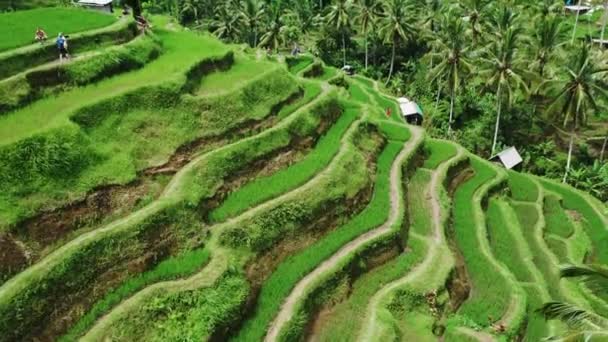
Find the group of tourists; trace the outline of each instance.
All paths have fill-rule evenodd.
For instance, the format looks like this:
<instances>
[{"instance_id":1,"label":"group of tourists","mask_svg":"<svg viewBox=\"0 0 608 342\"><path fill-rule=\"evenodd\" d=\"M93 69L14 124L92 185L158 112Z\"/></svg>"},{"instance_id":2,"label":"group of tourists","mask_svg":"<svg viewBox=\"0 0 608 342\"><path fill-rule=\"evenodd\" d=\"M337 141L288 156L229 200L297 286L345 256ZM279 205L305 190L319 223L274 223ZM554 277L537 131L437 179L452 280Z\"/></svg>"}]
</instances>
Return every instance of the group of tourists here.
<instances>
[{"instance_id":1,"label":"group of tourists","mask_svg":"<svg viewBox=\"0 0 608 342\"><path fill-rule=\"evenodd\" d=\"M68 36L63 34L64 33L59 33L55 43L59 53L59 58L62 62L64 58L69 59L70 57L68 49ZM35 34L35 40L43 44L48 38L47 34L42 28L38 27Z\"/></svg>"}]
</instances>

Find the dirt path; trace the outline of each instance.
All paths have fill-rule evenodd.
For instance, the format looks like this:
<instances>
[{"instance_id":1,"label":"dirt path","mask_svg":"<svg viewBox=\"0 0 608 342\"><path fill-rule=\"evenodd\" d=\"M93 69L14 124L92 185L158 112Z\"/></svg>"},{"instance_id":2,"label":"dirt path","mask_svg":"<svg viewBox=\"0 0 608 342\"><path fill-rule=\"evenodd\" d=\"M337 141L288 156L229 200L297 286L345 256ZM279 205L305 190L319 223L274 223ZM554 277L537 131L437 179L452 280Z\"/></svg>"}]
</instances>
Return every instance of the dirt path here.
<instances>
[{"instance_id":1,"label":"dirt path","mask_svg":"<svg viewBox=\"0 0 608 342\"><path fill-rule=\"evenodd\" d=\"M312 284L324 274L336 266L347 256L367 243L380 237L381 236L390 232L393 225L398 219L401 203L401 168L404 161L416 148L423 141L423 131L419 128L410 126L412 135L409 141L405 143L403 148L393 163L391 168L390 179L391 188L390 193L390 211L388 219L383 225L358 237L344 246L336 253L322 263L313 271L301 279L284 302L277 316L271 324L264 341L274 341L278 340L281 329L293 316L298 302Z\"/></svg>"},{"instance_id":2,"label":"dirt path","mask_svg":"<svg viewBox=\"0 0 608 342\"><path fill-rule=\"evenodd\" d=\"M458 327L457 331L476 340L480 342L496 342L495 338L491 335L487 333L473 330L469 328L462 327Z\"/></svg>"},{"instance_id":3,"label":"dirt path","mask_svg":"<svg viewBox=\"0 0 608 342\"><path fill-rule=\"evenodd\" d=\"M329 165L315 177L296 189L261 204L238 216L228 220L211 228L213 236L208 246L213 252L212 259L210 263L194 276L184 279L156 283L136 293L100 318L97 322L85 336L84 340L91 341L103 340L103 334L116 322L127 317L128 313L140 307L145 300L162 291L163 293L184 291L190 289L194 289L212 285L223 272L228 266L229 252L220 246L217 240L224 228L234 225L258 214L274 206L290 197L296 196L301 192L306 191L315 186L322 180L325 174L331 172L336 166L336 161L347 151L342 147ZM342 137L343 144L354 133L360 120L356 120ZM330 88L325 82L322 87L325 94ZM309 105L301 107L298 111L306 111Z\"/></svg>"},{"instance_id":4,"label":"dirt path","mask_svg":"<svg viewBox=\"0 0 608 342\"><path fill-rule=\"evenodd\" d=\"M127 314L141 307L143 300L151 297L157 295L198 289L211 286L217 281L227 268L229 263L229 259L226 252L216 252L208 265L200 272L189 278L163 282L154 284L145 288L133 296L127 299L109 313L100 318L97 322L79 341L101 341L107 338L105 335L115 323L127 318Z\"/></svg>"},{"instance_id":5,"label":"dirt path","mask_svg":"<svg viewBox=\"0 0 608 342\"><path fill-rule=\"evenodd\" d=\"M427 253L423 261L405 276L390 283L385 286L372 297L368 305L367 312L367 322L363 325L363 329L358 340L365 341L372 341L375 337L379 337L376 331L378 323L378 309L381 301L389 294L398 288L422 276L427 272L436 270L431 270L432 266L437 264L438 260L441 256L442 246L447 246L444 235L444 223L447 216L442 214L440 195L443 187L442 183L449 168L455 161L461 159L464 155L464 150L461 148L457 148L457 154L451 158L443 162L437 170L433 171L431 180L426 190L426 197L432 210L432 223L433 234L429 237L421 237L427 241Z\"/></svg>"},{"instance_id":6,"label":"dirt path","mask_svg":"<svg viewBox=\"0 0 608 342\"><path fill-rule=\"evenodd\" d=\"M180 191L182 187L189 186L183 182L187 182L189 173L206 160L209 155L230 147L235 143L224 146L218 149L202 155L194 159L175 175L165 189L158 200L124 218L120 219L100 228L82 235L67 243L12 278L0 287L0 303L6 303L23 291L39 278L44 277L63 262L64 256L75 253L82 247L92 243L108 234L125 229L129 229L134 223L142 221L151 215L160 211L167 206L180 200ZM322 93L318 95L316 99L303 106L272 128L276 129L293 121L297 113L308 109L322 99L328 92L329 87L323 87ZM244 139L245 140L252 140L258 135ZM234 142L239 143L244 140Z\"/></svg>"}]
</instances>

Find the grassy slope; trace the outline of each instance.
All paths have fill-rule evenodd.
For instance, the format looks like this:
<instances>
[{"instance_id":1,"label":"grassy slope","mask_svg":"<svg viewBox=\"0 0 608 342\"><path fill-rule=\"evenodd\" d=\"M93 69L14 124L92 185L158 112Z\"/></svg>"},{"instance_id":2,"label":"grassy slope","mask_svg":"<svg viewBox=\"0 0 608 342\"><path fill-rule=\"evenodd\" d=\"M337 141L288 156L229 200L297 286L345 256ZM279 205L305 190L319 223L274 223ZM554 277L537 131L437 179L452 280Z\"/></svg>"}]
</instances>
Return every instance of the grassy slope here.
<instances>
[{"instance_id":1,"label":"grassy slope","mask_svg":"<svg viewBox=\"0 0 608 342\"><path fill-rule=\"evenodd\" d=\"M457 245L463 255L469 276L472 283L472 295L463 305L460 309L461 313L467 316L479 325L486 326L488 322L488 316L495 320L501 317L507 310L511 297L511 291L506 280L483 254L475 230L480 228L475 221L475 210L474 195L482 186L496 177L496 172L479 161L474 159L472 163L475 173L475 177L466 182L457 189L454 195L454 214L453 221Z\"/></svg>"},{"instance_id":2,"label":"grassy slope","mask_svg":"<svg viewBox=\"0 0 608 342\"><path fill-rule=\"evenodd\" d=\"M0 13L0 20L0 52L12 49L33 43L35 32L37 27L41 27L47 34L50 40L55 39L60 31L68 35L87 30L94 29L109 25L117 19L111 15L95 11L87 10L76 8L40 8L31 10L6 13Z\"/></svg>"},{"instance_id":3,"label":"grassy slope","mask_svg":"<svg viewBox=\"0 0 608 342\"><path fill-rule=\"evenodd\" d=\"M348 298L331 309L328 315L324 316L320 331L315 339L321 341L352 341L356 339L365 317L359 313L366 312L371 298L386 285L408 273L414 264L419 263L426 248L424 243L418 238L409 238L408 243L409 251L363 275L354 282ZM426 194L426 188L430 180L430 170L423 168L417 170L409 181L407 195L409 216L408 220L411 222L410 233L414 232L421 236L429 236L432 231L432 226ZM455 155L456 151L453 145L431 140L426 142L426 148L429 154L428 160L432 160L433 169L437 168L440 164ZM419 322L401 316L396 318L407 321L407 329L410 333L413 329L420 328Z\"/></svg>"},{"instance_id":4,"label":"grassy slope","mask_svg":"<svg viewBox=\"0 0 608 342\"><path fill-rule=\"evenodd\" d=\"M77 109L121 94L141 87L164 83L184 78L187 71L200 60L226 53L227 48L216 39L187 32L169 32L161 31L157 34L164 42L164 53L158 58L143 69L104 80L98 83L66 92L54 97L46 98L29 106L0 117L0 145L12 143L28 137L39 132L63 125L69 124L69 116Z\"/></svg>"},{"instance_id":5,"label":"grassy slope","mask_svg":"<svg viewBox=\"0 0 608 342\"><path fill-rule=\"evenodd\" d=\"M222 204L222 205L212 212L210 216L213 221L223 221L242 212L255 205L272 198L282 193L287 189L296 187L304 183L328 165L337 152L340 146L340 140L345 131L357 117L359 113L359 108L355 107L349 107L339 119L337 123L320 139L314 151L306 156L302 161L268 176L256 179L245 186L238 191L231 193Z\"/></svg>"},{"instance_id":6,"label":"grassy slope","mask_svg":"<svg viewBox=\"0 0 608 342\"><path fill-rule=\"evenodd\" d=\"M241 54L236 54L234 63L229 70L212 74L202 78L201 84L198 90L198 94L207 96L222 93L227 93L236 88L240 87L243 81L254 78L264 73L276 71L281 66L277 63L274 63L257 60L252 57Z\"/></svg>"},{"instance_id":7,"label":"grassy slope","mask_svg":"<svg viewBox=\"0 0 608 342\"><path fill-rule=\"evenodd\" d=\"M349 222L333 231L307 249L288 258L281 263L262 287L257 303L256 309L252 318L248 320L235 338L238 341L250 341L263 339L267 327L279 309L284 298L288 296L295 284L303 277L318 266L322 262L332 255L346 243L362 233L379 225L386 219L388 212L384 209L389 207L389 184L388 176L392 162L402 148L402 142L389 142L378 159L378 168L373 199L363 212L356 216Z\"/></svg>"}]
</instances>

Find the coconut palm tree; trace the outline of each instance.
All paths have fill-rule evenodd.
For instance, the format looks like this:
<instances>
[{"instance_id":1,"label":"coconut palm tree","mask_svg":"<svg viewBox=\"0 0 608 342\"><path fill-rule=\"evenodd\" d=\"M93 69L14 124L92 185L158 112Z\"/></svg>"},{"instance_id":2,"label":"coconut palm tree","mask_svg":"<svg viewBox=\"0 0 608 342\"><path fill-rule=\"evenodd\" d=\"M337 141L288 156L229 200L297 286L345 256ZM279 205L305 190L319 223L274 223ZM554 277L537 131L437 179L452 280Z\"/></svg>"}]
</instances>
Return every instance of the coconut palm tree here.
<instances>
[{"instance_id":1,"label":"coconut palm tree","mask_svg":"<svg viewBox=\"0 0 608 342\"><path fill-rule=\"evenodd\" d=\"M125 2L128 6L132 8L133 16L136 19L141 16L142 12L141 1L139 0L126 0Z\"/></svg>"},{"instance_id":2,"label":"coconut palm tree","mask_svg":"<svg viewBox=\"0 0 608 342\"><path fill-rule=\"evenodd\" d=\"M230 41L236 41L240 38L242 23L242 18L239 11L235 10L231 2L227 2L217 8L215 18L210 25L213 27L213 32L218 38Z\"/></svg>"},{"instance_id":3,"label":"coconut palm tree","mask_svg":"<svg viewBox=\"0 0 608 342\"><path fill-rule=\"evenodd\" d=\"M241 3L240 15L243 19L245 26L248 31L250 39L249 44L253 47L257 46L258 40L258 36L260 25L264 20L265 12L265 3L261 0L242 0Z\"/></svg>"},{"instance_id":4,"label":"coconut palm tree","mask_svg":"<svg viewBox=\"0 0 608 342\"><path fill-rule=\"evenodd\" d=\"M184 0L183 4L182 5L181 13L191 13L194 17L196 23L198 24L199 22L199 9L201 5L200 0Z\"/></svg>"},{"instance_id":5,"label":"coconut palm tree","mask_svg":"<svg viewBox=\"0 0 608 342\"><path fill-rule=\"evenodd\" d=\"M604 10L604 12L602 16L602 26L599 45L603 47L604 42L605 32L608 21L608 0L604 0L603 6Z\"/></svg>"},{"instance_id":6,"label":"coconut palm tree","mask_svg":"<svg viewBox=\"0 0 608 342\"><path fill-rule=\"evenodd\" d=\"M368 38L369 30L373 28L377 19L378 14L379 2L376 0L358 0L355 5L357 12L355 19L359 26L361 31L365 38L365 70L369 69L368 68Z\"/></svg>"},{"instance_id":7,"label":"coconut palm tree","mask_svg":"<svg viewBox=\"0 0 608 342\"><path fill-rule=\"evenodd\" d=\"M540 85L557 94L548 108L549 114L557 114L557 116L562 122L565 129L569 124L571 128L567 162L563 182L566 182L571 163L572 153L576 130L580 126L586 124L587 118L587 114L590 109L597 110L597 101L599 97L608 98L608 83L601 77L604 73L608 72L608 68L598 66L597 62L591 58L588 44L582 43L581 47L576 50L570 61L569 65L565 67L564 77L551 80L545 82Z\"/></svg>"},{"instance_id":8,"label":"coconut palm tree","mask_svg":"<svg viewBox=\"0 0 608 342\"><path fill-rule=\"evenodd\" d=\"M503 37L485 51L482 60L483 68L480 72L481 78L486 80L486 87L496 90L497 112L495 129L491 153L491 157L495 155L496 149L502 108L504 103L510 105L517 90L522 88L527 93L528 89L524 79L524 62L520 59L519 52L519 47L522 30L518 27L510 27L504 33Z\"/></svg>"},{"instance_id":9,"label":"coconut palm tree","mask_svg":"<svg viewBox=\"0 0 608 342\"><path fill-rule=\"evenodd\" d=\"M383 15L380 21L380 27L379 32L386 42L392 44L392 50L390 68L386 84L390 82L394 69L394 64L396 52L396 48L401 41L405 41L414 35L415 29L413 25L413 18L409 15L413 8L404 0L388 0L383 3Z\"/></svg>"},{"instance_id":10,"label":"coconut palm tree","mask_svg":"<svg viewBox=\"0 0 608 342\"><path fill-rule=\"evenodd\" d=\"M270 20L266 28L265 32L262 36L259 45L260 46L268 47L276 51L280 45L281 33L285 26L283 22L282 17L284 13L282 7L282 2L272 4L269 10L269 16Z\"/></svg>"},{"instance_id":11,"label":"coconut palm tree","mask_svg":"<svg viewBox=\"0 0 608 342\"><path fill-rule=\"evenodd\" d=\"M539 19L540 21L532 33L530 46L535 56L535 63L537 67L539 76L544 78L545 68L546 66L553 57L557 49L565 43L563 27L561 18L553 15L550 15Z\"/></svg>"},{"instance_id":12,"label":"coconut palm tree","mask_svg":"<svg viewBox=\"0 0 608 342\"><path fill-rule=\"evenodd\" d=\"M334 27L337 31L341 33L342 41L343 65L346 65L346 37L347 31L351 28L352 24L352 10L353 6L351 0L335 0L333 5L330 6L325 19L328 25Z\"/></svg>"},{"instance_id":13,"label":"coconut palm tree","mask_svg":"<svg viewBox=\"0 0 608 342\"><path fill-rule=\"evenodd\" d=\"M439 89L443 88L448 90L450 95L450 106L448 136L451 132L451 126L453 122L454 102L465 77L472 70L472 66L468 56L469 52L466 35L464 34L466 30L465 25L458 15L453 11L449 11L441 20L440 29L438 37L432 44L429 58L440 61L437 65L433 67L429 74L429 81L433 83L437 81Z\"/></svg>"},{"instance_id":14,"label":"coconut palm tree","mask_svg":"<svg viewBox=\"0 0 608 342\"><path fill-rule=\"evenodd\" d=\"M544 315L545 319L558 319L564 321L571 329L562 340L569 341L589 341L594 340L593 337L608 338L608 318L596 314L571 304L559 302L550 302L543 305L538 311ZM574 278L579 279L597 294L605 298L608 296L608 270L605 266L597 265L587 265L583 266L567 265L560 269L560 276L564 278Z\"/></svg>"},{"instance_id":15,"label":"coconut palm tree","mask_svg":"<svg viewBox=\"0 0 608 342\"><path fill-rule=\"evenodd\" d=\"M462 0L459 4L463 10L466 17L467 17L474 43L477 44L481 35L483 31L482 27L486 19L486 17L490 3L486 0Z\"/></svg>"}]
</instances>

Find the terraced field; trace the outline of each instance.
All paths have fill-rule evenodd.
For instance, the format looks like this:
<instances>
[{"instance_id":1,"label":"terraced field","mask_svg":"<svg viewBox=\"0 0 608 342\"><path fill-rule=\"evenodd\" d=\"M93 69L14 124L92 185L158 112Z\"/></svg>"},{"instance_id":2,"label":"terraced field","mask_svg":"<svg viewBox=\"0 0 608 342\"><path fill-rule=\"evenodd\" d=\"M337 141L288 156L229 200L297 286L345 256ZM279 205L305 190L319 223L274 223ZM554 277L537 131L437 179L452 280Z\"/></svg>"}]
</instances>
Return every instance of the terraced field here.
<instances>
[{"instance_id":1,"label":"terraced field","mask_svg":"<svg viewBox=\"0 0 608 342\"><path fill-rule=\"evenodd\" d=\"M213 37L185 30L158 17L152 33L143 35L126 19L80 34L100 44L83 44L77 57L61 65L45 54L44 46L22 46L0 53L0 341L188 341L192 340L281 341L471 341L535 341L565 333L570 327L555 321L546 321L536 310L549 301L567 301L607 318L608 298L584 284L560 278L559 264L608 263L608 210L600 201L569 187L529 175L512 172L474 156L454 142L429 138L422 128L407 125L400 116L396 102L373 81L360 76L349 77L309 56L283 60L240 46L224 45ZM593 341L603 338L590 332Z\"/></svg>"}]
</instances>

